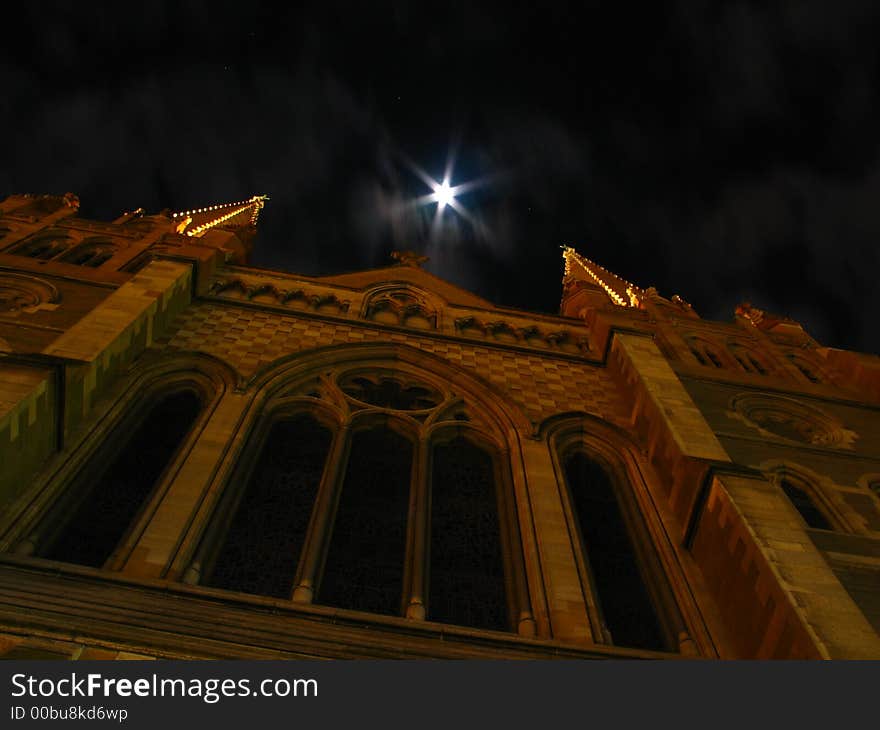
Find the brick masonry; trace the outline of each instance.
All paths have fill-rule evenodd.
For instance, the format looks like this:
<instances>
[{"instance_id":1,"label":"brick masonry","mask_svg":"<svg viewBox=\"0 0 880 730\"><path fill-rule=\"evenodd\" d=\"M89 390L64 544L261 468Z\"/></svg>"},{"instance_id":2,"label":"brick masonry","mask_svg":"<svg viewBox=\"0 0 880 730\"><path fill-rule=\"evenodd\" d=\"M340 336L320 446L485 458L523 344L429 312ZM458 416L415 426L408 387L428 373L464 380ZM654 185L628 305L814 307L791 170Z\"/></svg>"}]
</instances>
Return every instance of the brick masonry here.
<instances>
[{"instance_id":1,"label":"brick masonry","mask_svg":"<svg viewBox=\"0 0 880 730\"><path fill-rule=\"evenodd\" d=\"M453 339L389 331L350 321L335 322L213 303L196 302L174 320L167 334L156 343L156 347L209 353L229 363L246 379L282 357L316 348L350 343L389 342L404 344L432 353L485 378L503 390L535 424L552 415L569 411L583 411L621 425L626 424L628 415L624 400L614 381L604 368L539 354L529 355L500 348L467 344Z\"/></svg>"}]
</instances>

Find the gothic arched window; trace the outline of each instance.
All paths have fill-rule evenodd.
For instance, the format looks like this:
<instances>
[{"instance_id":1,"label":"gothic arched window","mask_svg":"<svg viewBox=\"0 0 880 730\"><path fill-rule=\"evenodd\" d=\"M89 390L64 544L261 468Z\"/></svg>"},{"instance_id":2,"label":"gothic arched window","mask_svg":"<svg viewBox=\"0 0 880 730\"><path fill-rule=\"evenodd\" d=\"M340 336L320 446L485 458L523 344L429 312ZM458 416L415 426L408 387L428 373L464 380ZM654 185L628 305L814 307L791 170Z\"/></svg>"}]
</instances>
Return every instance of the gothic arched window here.
<instances>
[{"instance_id":1,"label":"gothic arched window","mask_svg":"<svg viewBox=\"0 0 880 730\"><path fill-rule=\"evenodd\" d=\"M499 436L441 379L374 367L352 369L284 387L265 403L266 415L239 459L239 473L233 475L191 560L184 581L346 609L497 630L516 630L530 635L534 629L512 496L499 457ZM302 415L277 417L291 409Z\"/></svg>"},{"instance_id":2,"label":"gothic arched window","mask_svg":"<svg viewBox=\"0 0 880 730\"><path fill-rule=\"evenodd\" d=\"M590 457L581 449L576 449L567 456L562 464L580 537L583 554L608 641L618 645L648 649L663 650L668 648L645 575L645 568L635 547L632 529L621 507L621 500L612 478L604 467Z\"/></svg>"},{"instance_id":3,"label":"gothic arched window","mask_svg":"<svg viewBox=\"0 0 880 730\"><path fill-rule=\"evenodd\" d=\"M435 444L432 455L431 494L430 582L429 588L428 615L430 620L506 631L509 623L504 581L504 567L494 465L490 454L460 436L448 442Z\"/></svg>"},{"instance_id":4,"label":"gothic arched window","mask_svg":"<svg viewBox=\"0 0 880 730\"><path fill-rule=\"evenodd\" d=\"M217 556L214 569L207 584L214 587L282 598L290 597L312 509L320 484L332 438L331 431L306 413L273 422L264 442L255 466L232 513L228 528Z\"/></svg>"},{"instance_id":5,"label":"gothic arched window","mask_svg":"<svg viewBox=\"0 0 880 730\"><path fill-rule=\"evenodd\" d=\"M38 555L49 559L101 568L112 555L185 440L203 407L202 397L192 389L185 388L166 393L155 399L137 422L117 429L118 438L112 439L99 450L77 477L44 525L36 549Z\"/></svg>"}]
</instances>

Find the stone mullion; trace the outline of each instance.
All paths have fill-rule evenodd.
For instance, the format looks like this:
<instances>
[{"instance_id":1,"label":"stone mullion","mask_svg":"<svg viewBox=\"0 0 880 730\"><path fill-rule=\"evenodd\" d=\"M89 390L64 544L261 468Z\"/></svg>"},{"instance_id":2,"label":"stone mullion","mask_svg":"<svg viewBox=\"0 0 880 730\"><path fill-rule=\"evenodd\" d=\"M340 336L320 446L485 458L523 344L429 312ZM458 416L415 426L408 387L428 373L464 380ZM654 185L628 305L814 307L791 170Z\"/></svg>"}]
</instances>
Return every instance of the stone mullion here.
<instances>
[{"instance_id":1,"label":"stone mullion","mask_svg":"<svg viewBox=\"0 0 880 730\"><path fill-rule=\"evenodd\" d=\"M404 610L407 618L418 620L426 620L428 591L430 548L430 497L429 493L430 443L424 438L417 443L414 458L413 478L411 486L404 579Z\"/></svg>"},{"instance_id":2,"label":"stone mullion","mask_svg":"<svg viewBox=\"0 0 880 730\"><path fill-rule=\"evenodd\" d=\"M292 597L295 602L312 603L315 598L332 533L332 526L341 491L351 440L351 430L348 424L337 430L316 500L304 545L303 552Z\"/></svg>"},{"instance_id":3,"label":"stone mullion","mask_svg":"<svg viewBox=\"0 0 880 730\"><path fill-rule=\"evenodd\" d=\"M501 455L501 464L496 463L494 470L500 517L502 543L504 551L508 556L507 562L512 590L512 597L515 608L515 620L514 631L525 636L535 636L537 632L537 625L531 606L522 541L519 529L517 510L508 481L510 458L510 452L506 449Z\"/></svg>"}]
</instances>

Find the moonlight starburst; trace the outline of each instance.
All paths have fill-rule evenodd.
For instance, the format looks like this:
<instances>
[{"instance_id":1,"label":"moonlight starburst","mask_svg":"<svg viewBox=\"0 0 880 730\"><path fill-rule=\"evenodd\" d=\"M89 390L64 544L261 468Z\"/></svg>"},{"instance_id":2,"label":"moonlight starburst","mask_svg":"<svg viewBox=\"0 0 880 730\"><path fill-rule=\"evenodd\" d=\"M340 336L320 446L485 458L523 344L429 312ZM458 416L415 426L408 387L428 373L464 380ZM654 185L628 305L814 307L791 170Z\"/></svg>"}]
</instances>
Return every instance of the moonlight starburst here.
<instances>
[{"instance_id":1,"label":"moonlight starburst","mask_svg":"<svg viewBox=\"0 0 880 730\"><path fill-rule=\"evenodd\" d=\"M436 180L419 165L410 159L405 159L406 165L432 192L417 197L409 202L409 206L421 207L436 204L436 208L431 228L431 237L435 238L443 219L443 213L446 208L450 208L463 219L482 232L483 227L459 200L460 196L484 185L488 182L488 178L480 178L453 185L452 181L457 145L453 145L448 157L442 179Z\"/></svg>"}]
</instances>

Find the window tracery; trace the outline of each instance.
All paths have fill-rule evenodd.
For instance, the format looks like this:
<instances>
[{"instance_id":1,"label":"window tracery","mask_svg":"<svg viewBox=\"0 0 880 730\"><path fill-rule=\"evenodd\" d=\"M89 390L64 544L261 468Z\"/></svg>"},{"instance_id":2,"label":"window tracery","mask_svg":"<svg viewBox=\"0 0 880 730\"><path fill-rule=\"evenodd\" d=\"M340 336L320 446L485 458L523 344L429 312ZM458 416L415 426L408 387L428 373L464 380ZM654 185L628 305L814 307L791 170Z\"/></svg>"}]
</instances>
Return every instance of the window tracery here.
<instances>
[{"instance_id":1,"label":"window tracery","mask_svg":"<svg viewBox=\"0 0 880 730\"><path fill-rule=\"evenodd\" d=\"M299 547L262 535L284 555L283 559L257 561L270 576L248 576L241 567L222 567L228 556L222 540L233 532L220 524L230 504L252 505L255 526L269 506L248 502L241 475L233 477L191 564L190 579L196 581L204 565L204 584L342 608L498 630L533 630L528 599L512 587L526 584L518 530L508 511L499 511L500 492L509 488L495 443L503 443L503 435L444 380L412 366L378 365L342 368L306 377L276 389L264 405L262 420L241 459L255 475L265 473L263 463L269 442L262 437L295 411L300 419L318 418L331 441L318 465L309 469L312 484L320 471L314 491L294 511L301 516L297 531L304 536ZM280 485L286 480L303 481L301 459L277 456L278 474L268 481ZM236 570L246 576L236 582L225 577Z\"/></svg>"},{"instance_id":2,"label":"window tracery","mask_svg":"<svg viewBox=\"0 0 880 730\"><path fill-rule=\"evenodd\" d=\"M340 381L340 387L347 396L366 404L394 410L411 411L419 411L433 409L441 403L441 396L437 391L418 382L407 382L392 374L372 373L350 375Z\"/></svg>"}]
</instances>

